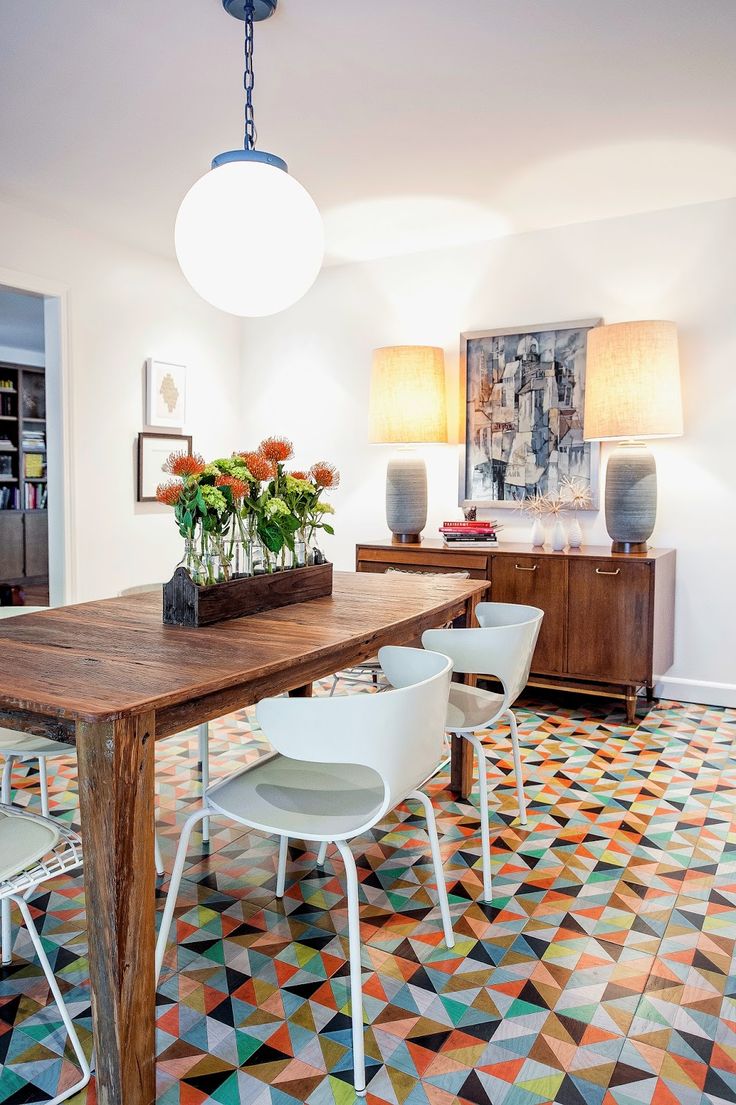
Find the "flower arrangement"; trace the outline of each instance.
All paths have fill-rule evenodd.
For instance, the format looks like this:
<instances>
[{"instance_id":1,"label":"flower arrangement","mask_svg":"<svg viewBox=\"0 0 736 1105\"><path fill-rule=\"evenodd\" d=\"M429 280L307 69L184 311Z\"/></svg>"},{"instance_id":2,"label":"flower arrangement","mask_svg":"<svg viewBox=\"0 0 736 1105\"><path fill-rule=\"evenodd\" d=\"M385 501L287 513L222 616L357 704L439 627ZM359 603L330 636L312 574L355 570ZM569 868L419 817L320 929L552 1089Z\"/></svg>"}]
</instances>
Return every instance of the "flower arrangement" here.
<instances>
[{"instance_id":1,"label":"flower arrangement","mask_svg":"<svg viewBox=\"0 0 736 1105\"><path fill-rule=\"evenodd\" d=\"M171 478L157 487L157 500L173 508L178 530L186 545L182 563L196 584L214 584L231 578L326 562L315 542L317 532L335 533L327 519L335 510L322 496L339 485L339 473L330 463L319 461L308 471L287 472L285 466L293 455L293 444L284 437L268 437L253 451L244 451L208 462L198 454L172 453L163 468Z\"/></svg>"}]
</instances>

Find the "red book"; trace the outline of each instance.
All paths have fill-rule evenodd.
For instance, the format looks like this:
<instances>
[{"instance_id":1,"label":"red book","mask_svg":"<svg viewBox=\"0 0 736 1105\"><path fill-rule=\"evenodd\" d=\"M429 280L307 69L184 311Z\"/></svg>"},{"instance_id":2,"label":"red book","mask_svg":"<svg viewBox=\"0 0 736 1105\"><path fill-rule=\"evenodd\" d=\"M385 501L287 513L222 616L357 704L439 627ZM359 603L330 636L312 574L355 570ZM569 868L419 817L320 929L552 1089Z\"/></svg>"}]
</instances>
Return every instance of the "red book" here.
<instances>
[{"instance_id":1,"label":"red book","mask_svg":"<svg viewBox=\"0 0 736 1105\"><path fill-rule=\"evenodd\" d=\"M485 530L495 528L495 521L487 521L481 520L479 521L445 521L440 528L444 530L457 530L461 531L472 530Z\"/></svg>"}]
</instances>

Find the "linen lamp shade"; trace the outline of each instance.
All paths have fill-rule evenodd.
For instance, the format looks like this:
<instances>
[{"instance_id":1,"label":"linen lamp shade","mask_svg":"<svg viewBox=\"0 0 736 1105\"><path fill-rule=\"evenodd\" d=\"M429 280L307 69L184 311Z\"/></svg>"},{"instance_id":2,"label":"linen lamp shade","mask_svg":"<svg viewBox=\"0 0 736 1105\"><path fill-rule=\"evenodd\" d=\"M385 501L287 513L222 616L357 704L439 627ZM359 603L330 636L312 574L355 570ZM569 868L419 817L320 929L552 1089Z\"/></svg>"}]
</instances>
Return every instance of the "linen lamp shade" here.
<instances>
[{"instance_id":1,"label":"linen lamp shade","mask_svg":"<svg viewBox=\"0 0 736 1105\"><path fill-rule=\"evenodd\" d=\"M388 463L386 486L386 509L387 523L396 543L419 543L427 518L427 474L425 461L406 446L417 443L440 443L448 441L444 355L442 348L422 346L392 346L374 350L369 407L369 440L374 443L392 443L405 447Z\"/></svg>"},{"instance_id":2,"label":"linen lamp shade","mask_svg":"<svg viewBox=\"0 0 736 1105\"><path fill-rule=\"evenodd\" d=\"M369 412L371 442L403 444L448 442L446 405L444 352L441 348L421 346L391 346L375 350L373 357Z\"/></svg>"},{"instance_id":3,"label":"linen lamp shade","mask_svg":"<svg viewBox=\"0 0 736 1105\"><path fill-rule=\"evenodd\" d=\"M633 321L592 328L588 333L584 422L585 440L618 441L619 445L610 456L606 470L605 517L614 552L645 552L656 521L657 477L655 458L641 439L682 435L683 425L677 333L675 323L663 321Z\"/></svg>"},{"instance_id":4,"label":"linen lamp shade","mask_svg":"<svg viewBox=\"0 0 736 1105\"><path fill-rule=\"evenodd\" d=\"M676 324L664 321L638 321L613 324L590 329L588 336L584 430L585 440L618 440L682 435L683 425L677 332Z\"/></svg>"}]
</instances>

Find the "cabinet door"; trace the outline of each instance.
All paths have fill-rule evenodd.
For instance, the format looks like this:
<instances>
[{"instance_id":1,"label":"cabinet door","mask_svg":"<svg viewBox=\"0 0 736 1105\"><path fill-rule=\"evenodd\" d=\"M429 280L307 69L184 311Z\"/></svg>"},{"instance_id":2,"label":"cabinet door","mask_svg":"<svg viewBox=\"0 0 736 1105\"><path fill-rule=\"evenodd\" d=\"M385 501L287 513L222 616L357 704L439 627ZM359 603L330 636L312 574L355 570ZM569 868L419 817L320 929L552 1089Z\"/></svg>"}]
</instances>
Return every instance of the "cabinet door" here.
<instances>
[{"instance_id":1,"label":"cabinet door","mask_svg":"<svg viewBox=\"0 0 736 1105\"><path fill-rule=\"evenodd\" d=\"M0 580L18 579L23 576L24 569L23 548L23 514L17 511L1 511L0 516Z\"/></svg>"},{"instance_id":2,"label":"cabinet door","mask_svg":"<svg viewBox=\"0 0 736 1105\"><path fill-rule=\"evenodd\" d=\"M650 588L652 565L601 558L572 561L569 566L568 641L568 670L570 674L632 684L649 682L651 677L651 623Z\"/></svg>"},{"instance_id":3,"label":"cabinet door","mask_svg":"<svg viewBox=\"0 0 736 1105\"><path fill-rule=\"evenodd\" d=\"M566 614L567 604L567 565L564 559L543 556L506 554L493 556L491 597L493 601L531 605L541 608L545 613L532 663L532 671L536 673L559 674L565 671Z\"/></svg>"},{"instance_id":4,"label":"cabinet door","mask_svg":"<svg viewBox=\"0 0 736 1105\"><path fill-rule=\"evenodd\" d=\"M47 576L48 572L48 517L46 511L26 512L25 519L25 574L29 577Z\"/></svg>"}]
</instances>

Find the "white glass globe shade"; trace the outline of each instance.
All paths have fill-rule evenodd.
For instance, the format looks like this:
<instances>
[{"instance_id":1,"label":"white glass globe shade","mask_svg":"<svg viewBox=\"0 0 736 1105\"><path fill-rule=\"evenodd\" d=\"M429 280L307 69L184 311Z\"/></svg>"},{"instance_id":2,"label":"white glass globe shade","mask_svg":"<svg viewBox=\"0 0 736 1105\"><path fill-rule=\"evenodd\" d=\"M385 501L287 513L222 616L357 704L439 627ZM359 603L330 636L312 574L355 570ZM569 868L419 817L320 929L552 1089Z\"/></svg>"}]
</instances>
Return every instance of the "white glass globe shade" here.
<instances>
[{"instance_id":1,"label":"white glass globe shade","mask_svg":"<svg viewBox=\"0 0 736 1105\"><path fill-rule=\"evenodd\" d=\"M201 177L186 194L178 213L175 231L175 244L178 261L188 282L201 297L221 310L243 317L267 316L286 309L306 293L318 275L324 258L324 232L321 217L315 203L302 185L282 169L262 162L244 160L222 164Z\"/></svg>"}]
</instances>

